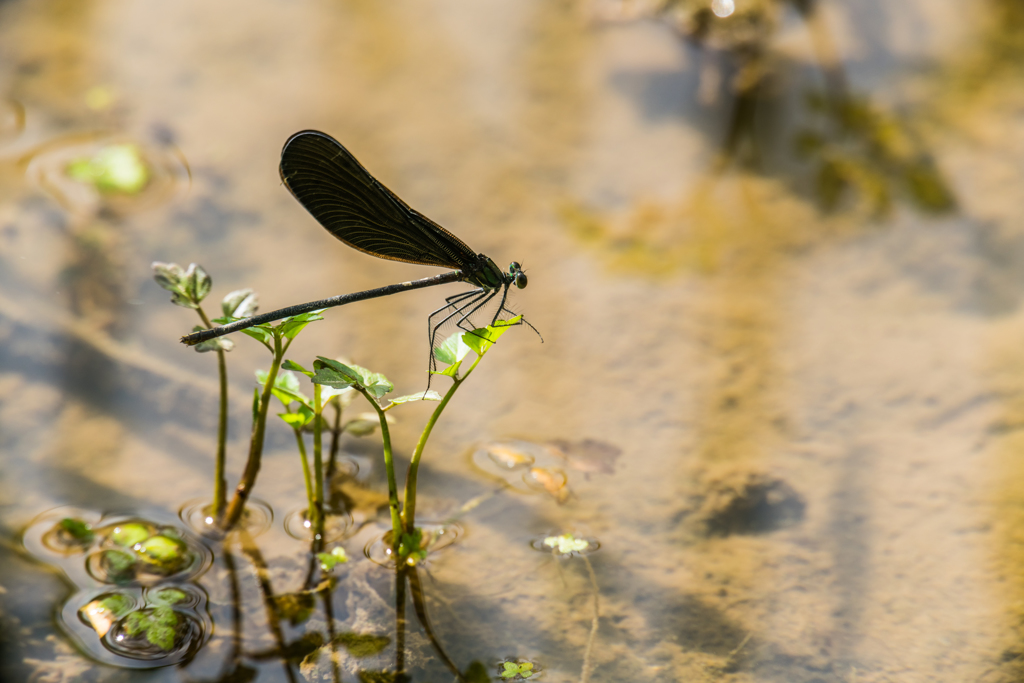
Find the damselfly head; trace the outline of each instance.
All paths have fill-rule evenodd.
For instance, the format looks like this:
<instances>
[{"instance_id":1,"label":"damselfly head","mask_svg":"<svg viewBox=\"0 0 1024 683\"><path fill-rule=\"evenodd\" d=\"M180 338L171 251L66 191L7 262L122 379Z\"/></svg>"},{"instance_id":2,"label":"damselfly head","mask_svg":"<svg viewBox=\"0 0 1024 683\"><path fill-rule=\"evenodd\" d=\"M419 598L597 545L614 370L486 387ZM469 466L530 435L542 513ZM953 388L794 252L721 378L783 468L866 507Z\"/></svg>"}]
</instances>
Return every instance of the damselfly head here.
<instances>
[{"instance_id":1,"label":"damselfly head","mask_svg":"<svg viewBox=\"0 0 1024 683\"><path fill-rule=\"evenodd\" d=\"M528 283L527 275L522 271L521 266L518 262L511 262L509 268L509 275L511 279L518 288L522 289L526 287Z\"/></svg>"}]
</instances>

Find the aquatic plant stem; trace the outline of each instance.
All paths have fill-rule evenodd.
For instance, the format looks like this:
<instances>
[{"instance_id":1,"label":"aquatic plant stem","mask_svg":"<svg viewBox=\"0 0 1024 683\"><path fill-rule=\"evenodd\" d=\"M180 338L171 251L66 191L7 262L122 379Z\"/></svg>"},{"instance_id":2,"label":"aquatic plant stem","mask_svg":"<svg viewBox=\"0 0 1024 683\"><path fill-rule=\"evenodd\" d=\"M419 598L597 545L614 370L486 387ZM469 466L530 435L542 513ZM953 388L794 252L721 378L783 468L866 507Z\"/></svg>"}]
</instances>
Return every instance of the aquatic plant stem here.
<instances>
[{"instance_id":1,"label":"aquatic plant stem","mask_svg":"<svg viewBox=\"0 0 1024 683\"><path fill-rule=\"evenodd\" d=\"M253 427L249 455L242 478L237 486L225 517L224 528L229 530L236 525L241 518L247 501L256 480L260 467L268 411L271 402L272 390L284 356L292 340L283 345L280 336L274 335L273 361L265 382L263 392L261 396L258 417Z\"/></svg>"},{"instance_id":2,"label":"aquatic plant stem","mask_svg":"<svg viewBox=\"0 0 1024 683\"><path fill-rule=\"evenodd\" d=\"M308 510L307 514L311 522L313 521L314 509L315 501L311 474L301 428L293 428L300 456L307 498Z\"/></svg>"},{"instance_id":3,"label":"aquatic plant stem","mask_svg":"<svg viewBox=\"0 0 1024 683\"><path fill-rule=\"evenodd\" d=\"M581 557L584 561L588 571L591 583L593 598L593 615L591 628L584 654L580 683L589 683L592 666L591 657L593 646L598 629L600 616L599 595L599 591L596 576L591 563L585 554Z\"/></svg>"},{"instance_id":4,"label":"aquatic plant stem","mask_svg":"<svg viewBox=\"0 0 1024 683\"><path fill-rule=\"evenodd\" d=\"M334 398L335 414L334 423L331 432L330 454L325 477L329 480L333 478L336 470L336 461L340 443L341 427L341 421L343 409L341 405L341 396Z\"/></svg>"},{"instance_id":5,"label":"aquatic plant stem","mask_svg":"<svg viewBox=\"0 0 1024 683\"><path fill-rule=\"evenodd\" d=\"M389 497L389 506L391 515L393 535L392 541L393 545L393 551L397 553L403 530L402 520L400 515L397 488L389 430L385 414L375 399L368 394L364 388L353 387L363 395L374 408L378 415L380 423L384 452L385 465L388 483Z\"/></svg>"},{"instance_id":6,"label":"aquatic plant stem","mask_svg":"<svg viewBox=\"0 0 1024 683\"><path fill-rule=\"evenodd\" d=\"M324 499L322 449L322 414L323 410L322 399L322 386L314 383L314 466L315 484L313 505L315 509L314 528L316 537L322 541L324 532L324 516L323 505Z\"/></svg>"},{"instance_id":7,"label":"aquatic plant stem","mask_svg":"<svg viewBox=\"0 0 1024 683\"><path fill-rule=\"evenodd\" d=\"M223 349L217 348L220 396L217 453L215 465L214 489L211 515L218 523L222 521L226 506L226 494L227 484L225 471L228 403L228 386L225 353ZM197 305L197 312L207 329L212 329L213 325L201 307Z\"/></svg>"},{"instance_id":8,"label":"aquatic plant stem","mask_svg":"<svg viewBox=\"0 0 1024 683\"><path fill-rule=\"evenodd\" d=\"M404 497L404 505L402 514L404 527L407 532L411 533L415 527L416 489L419 465L425 446L434 426L450 400L459 387L469 376L483 358L483 354L479 354L463 376L453 378L453 383L437 407L432 414L420 436L410 462L407 474Z\"/></svg>"}]
</instances>

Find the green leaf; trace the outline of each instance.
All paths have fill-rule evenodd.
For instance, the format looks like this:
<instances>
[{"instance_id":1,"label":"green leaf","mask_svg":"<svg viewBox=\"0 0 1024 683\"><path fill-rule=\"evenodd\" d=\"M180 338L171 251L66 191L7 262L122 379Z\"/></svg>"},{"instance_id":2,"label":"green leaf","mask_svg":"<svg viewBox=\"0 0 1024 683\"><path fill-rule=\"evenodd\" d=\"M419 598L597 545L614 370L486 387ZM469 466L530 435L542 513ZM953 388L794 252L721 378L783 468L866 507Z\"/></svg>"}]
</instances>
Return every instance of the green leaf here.
<instances>
[{"instance_id":1,"label":"green leaf","mask_svg":"<svg viewBox=\"0 0 1024 683\"><path fill-rule=\"evenodd\" d=\"M123 628L129 635L134 636L144 631L148 621L142 612L138 611L129 614L124 621Z\"/></svg>"},{"instance_id":2,"label":"green leaf","mask_svg":"<svg viewBox=\"0 0 1024 683\"><path fill-rule=\"evenodd\" d=\"M341 390L355 386L361 386L362 378L357 371L339 362L318 356L318 361L314 362L315 373L312 379L314 383Z\"/></svg>"},{"instance_id":3,"label":"green leaf","mask_svg":"<svg viewBox=\"0 0 1024 683\"><path fill-rule=\"evenodd\" d=\"M453 378L457 377L458 369L459 371L462 361L459 361L455 363L440 371L430 371L430 374L435 375L439 375L448 376Z\"/></svg>"},{"instance_id":4,"label":"green leaf","mask_svg":"<svg viewBox=\"0 0 1024 683\"><path fill-rule=\"evenodd\" d=\"M515 677L518 673L518 665L514 662L503 662L503 670L500 675L504 678L511 678Z\"/></svg>"},{"instance_id":5,"label":"green leaf","mask_svg":"<svg viewBox=\"0 0 1024 683\"><path fill-rule=\"evenodd\" d=\"M467 346L463 340L463 333L459 331L448 337L441 345L434 349L434 356L438 361L447 365L452 365L457 363L464 359L471 349Z\"/></svg>"},{"instance_id":6,"label":"green leaf","mask_svg":"<svg viewBox=\"0 0 1024 683\"><path fill-rule=\"evenodd\" d=\"M182 561L187 551L185 544L179 540L170 538L164 535L156 535L147 539L139 546L138 551L150 561L163 566L173 566Z\"/></svg>"},{"instance_id":7,"label":"green leaf","mask_svg":"<svg viewBox=\"0 0 1024 683\"><path fill-rule=\"evenodd\" d=\"M151 265L154 275L154 279L160 287L173 292L182 290L182 281L184 277L184 269L179 265L174 263L154 262Z\"/></svg>"},{"instance_id":8,"label":"green leaf","mask_svg":"<svg viewBox=\"0 0 1024 683\"><path fill-rule=\"evenodd\" d=\"M209 293L212 287L212 279L200 265L192 262L185 273L183 292L197 304L203 300Z\"/></svg>"},{"instance_id":9,"label":"green leaf","mask_svg":"<svg viewBox=\"0 0 1024 683\"><path fill-rule=\"evenodd\" d=\"M427 391L415 394L402 396L391 399L391 404L399 404L420 401L439 401L443 399L435 390L428 390Z\"/></svg>"},{"instance_id":10,"label":"green leaf","mask_svg":"<svg viewBox=\"0 0 1024 683\"><path fill-rule=\"evenodd\" d=\"M146 630L146 639L152 644L157 646L166 651L172 650L174 646L175 632L174 628L167 626L154 625Z\"/></svg>"},{"instance_id":11,"label":"green leaf","mask_svg":"<svg viewBox=\"0 0 1024 683\"><path fill-rule=\"evenodd\" d=\"M171 302L176 305L192 309L198 309L198 304L193 301L189 296L181 292L173 291L171 297Z\"/></svg>"},{"instance_id":12,"label":"green leaf","mask_svg":"<svg viewBox=\"0 0 1024 683\"><path fill-rule=\"evenodd\" d=\"M117 544L124 547L132 547L148 538L151 534L151 530L145 525L138 523L126 523L116 527L111 535L111 539Z\"/></svg>"},{"instance_id":13,"label":"green leaf","mask_svg":"<svg viewBox=\"0 0 1024 683\"><path fill-rule=\"evenodd\" d=\"M258 296L256 292L249 288L232 291L226 295L221 302L223 312L226 317L237 318L244 318L251 317L258 309Z\"/></svg>"},{"instance_id":14,"label":"green leaf","mask_svg":"<svg viewBox=\"0 0 1024 683\"><path fill-rule=\"evenodd\" d=\"M115 593L104 597L100 601L101 606L114 615L115 618L121 618L134 603L132 599L125 594Z\"/></svg>"},{"instance_id":15,"label":"green leaf","mask_svg":"<svg viewBox=\"0 0 1024 683\"><path fill-rule=\"evenodd\" d=\"M193 347L198 352L220 351L229 352L234 348L234 342L226 337L219 337L213 339L201 342ZM198 325L193 328L193 332L202 331L208 328Z\"/></svg>"},{"instance_id":16,"label":"green leaf","mask_svg":"<svg viewBox=\"0 0 1024 683\"><path fill-rule=\"evenodd\" d=\"M293 339L311 322L322 320L322 309L291 317L286 319L277 326L278 333L289 339Z\"/></svg>"},{"instance_id":17,"label":"green leaf","mask_svg":"<svg viewBox=\"0 0 1024 683\"><path fill-rule=\"evenodd\" d=\"M152 609L149 615L149 623L164 626L175 626L178 622L178 618L172 607L165 605L160 605Z\"/></svg>"},{"instance_id":18,"label":"green leaf","mask_svg":"<svg viewBox=\"0 0 1024 683\"><path fill-rule=\"evenodd\" d=\"M148 184L150 172L138 146L130 143L105 145L90 158L79 158L72 161L66 168L66 174L74 180L91 184L102 193L114 192L132 195L140 192Z\"/></svg>"},{"instance_id":19,"label":"green leaf","mask_svg":"<svg viewBox=\"0 0 1024 683\"><path fill-rule=\"evenodd\" d=\"M507 321L498 321L492 326L490 325L485 328L480 328L462 335L463 342L479 355L484 355L495 342L510 328L514 326L521 320L521 316L517 316Z\"/></svg>"},{"instance_id":20,"label":"green leaf","mask_svg":"<svg viewBox=\"0 0 1024 683\"><path fill-rule=\"evenodd\" d=\"M340 547L335 547L330 553L322 552L316 555L320 563L321 570L325 572L330 572L336 565L348 562L349 559L344 549Z\"/></svg>"},{"instance_id":21,"label":"green leaf","mask_svg":"<svg viewBox=\"0 0 1024 683\"><path fill-rule=\"evenodd\" d=\"M302 366L295 362L290 360L285 360L282 365L282 368L302 373L308 377L313 377L313 372L306 369Z\"/></svg>"},{"instance_id":22,"label":"green leaf","mask_svg":"<svg viewBox=\"0 0 1024 683\"><path fill-rule=\"evenodd\" d=\"M315 418L315 413L308 407L300 404L298 411L294 413L285 413L277 415L295 429L300 429L311 422Z\"/></svg>"},{"instance_id":23,"label":"green leaf","mask_svg":"<svg viewBox=\"0 0 1024 683\"><path fill-rule=\"evenodd\" d=\"M354 367L362 373L364 386L367 392L376 398L382 398L385 394L394 390L394 386L383 374L373 372L358 366Z\"/></svg>"},{"instance_id":24,"label":"green leaf","mask_svg":"<svg viewBox=\"0 0 1024 683\"><path fill-rule=\"evenodd\" d=\"M151 591L147 594L148 601L158 605L173 605L183 601L188 597L186 593L180 589L168 587Z\"/></svg>"},{"instance_id":25,"label":"green leaf","mask_svg":"<svg viewBox=\"0 0 1024 683\"><path fill-rule=\"evenodd\" d=\"M274 335L266 326L260 325L240 330L245 334L259 341L272 350Z\"/></svg>"},{"instance_id":26,"label":"green leaf","mask_svg":"<svg viewBox=\"0 0 1024 683\"><path fill-rule=\"evenodd\" d=\"M89 525L81 520L73 518L64 518L58 524L61 531L70 536L77 542L81 544L88 544L94 539L94 533Z\"/></svg>"}]
</instances>

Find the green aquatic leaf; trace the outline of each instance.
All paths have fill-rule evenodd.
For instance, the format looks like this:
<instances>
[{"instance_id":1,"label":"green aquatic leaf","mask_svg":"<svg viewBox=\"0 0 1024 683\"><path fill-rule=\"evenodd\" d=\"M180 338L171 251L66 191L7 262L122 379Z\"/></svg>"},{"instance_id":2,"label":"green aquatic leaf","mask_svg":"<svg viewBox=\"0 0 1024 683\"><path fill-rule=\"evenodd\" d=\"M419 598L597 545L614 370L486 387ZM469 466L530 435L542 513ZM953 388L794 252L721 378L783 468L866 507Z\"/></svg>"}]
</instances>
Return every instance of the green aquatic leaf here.
<instances>
[{"instance_id":1,"label":"green aquatic leaf","mask_svg":"<svg viewBox=\"0 0 1024 683\"><path fill-rule=\"evenodd\" d=\"M73 518L64 518L58 524L61 531L68 535L78 543L83 544L91 543L95 535L91 528L88 524L81 520Z\"/></svg>"},{"instance_id":2,"label":"green aquatic leaf","mask_svg":"<svg viewBox=\"0 0 1024 683\"><path fill-rule=\"evenodd\" d=\"M171 538L165 535L156 535L145 540L138 548L138 552L154 564L167 568L173 568L187 560L187 546L180 540Z\"/></svg>"},{"instance_id":3,"label":"green aquatic leaf","mask_svg":"<svg viewBox=\"0 0 1024 683\"><path fill-rule=\"evenodd\" d=\"M317 553L316 556L320 563L321 570L325 572L330 572L337 564L347 563L349 559L344 549L340 547L336 547L329 553L325 552Z\"/></svg>"},{"instance_id":4,"label":"green aquatic leaf","mask_svg":"<svg viewBox=\"0 0 1024 683\"><path fill-rule=\"evenodd\" d=\"M126 614L130 608L134 605L134 601L129 596L119 593L115 593L103 597L100 601L101 606L112 614L116 618L120 618Z\"/></svg>"},{"instance_id":5,"label":"green aquatic leaf","mask_svg":"<svg viewBox=\"0 0 1024 683\"><path fill-rule=\"evenodd\" d=\"M175 630L172 626L153 625L146 629L146 638L150 643L159 647L165 651L169 651L174 648Z\"/></svg>"},{"instance_id":6,"label":"green aquatic leaf","mask_svg":"<svg viewBox=\"0 0 1024 683\"><path fill-rule=\"evenodd\" d=\"M150 528L144 524L136 523L127 523L115 527L110 537L113 542L124 547L132 547L149 537L152 533Z\"/></svg>"},{"instance_id":7,"label":"green aquatic leaf","mask_svg":"<svg viewBox=\"0 0 1024 683\"><path fill-rule=\"evenodd\" d=\"M252 288L249 288L232 291L223 298L221 304L223 313L227 317L238 319L250 317L255 314L258 309L258 295Z\"/></svg>"},{"instance_id":8,"label":"green aquatic leaf","mask_svg":"<svg viewBox=\"0 0 1024 683\"><path fill-rule=\"evenodd\" d=\"M500 675L504 678L511 678L515 677L518 673L518 667L517 663L513 662L503 662L503 670Z\"/></svg>"},{"instance_id":9,"label":"green aquatic leaf","mask_svg":"<svg viewBox=\"0 0 1024 683\"><path fill-rule=\"evenodd\" d=\"M558 536L551 536L543 539L543 545L556 549L559 554L565 555L585 551L591 544L585 539L577 539L571 534L563 534Z\"/></svg>"},{"instance_id":10,"label":"green aquatic leaf","mask_svg":"<svg viewBox=\"0 0 1024 683\"><path fill-rule=\"evenodd\" d=\"M152 603L159 605L174 605L187 599L188 595L180 589L168 587L170 588L163 588L151 591L147 594L147 599Z\"/></svg>"},{"instance_id":11,"label":"green aquatic leaf","mask_svg":"<svg viewBox=\"0 0 1024 683\"><path fill-rule=\"evenodd\" d=\"M82 158L72 161L66 168L67 175L77 181L91 184L102 193L137 194L148 184L150 172L138 146L130 143L106 145L90 158Z\"/></svg>"}]
</instances>

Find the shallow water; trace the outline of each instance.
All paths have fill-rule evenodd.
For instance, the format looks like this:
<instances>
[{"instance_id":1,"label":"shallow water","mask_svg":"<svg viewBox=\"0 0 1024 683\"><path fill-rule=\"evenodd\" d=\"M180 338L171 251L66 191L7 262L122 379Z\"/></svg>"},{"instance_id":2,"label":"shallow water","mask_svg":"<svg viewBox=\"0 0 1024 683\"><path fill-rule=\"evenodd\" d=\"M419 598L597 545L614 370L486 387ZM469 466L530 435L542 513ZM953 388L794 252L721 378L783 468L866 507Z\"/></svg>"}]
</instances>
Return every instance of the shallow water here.
<instances>
[{"instance_id":1,"label":"shallow water","mask_svg":"<svg viewBox=\"0 0 1024 683\"><path fill-rule=\"evenodd\" d=\"M451 679L431 635L461 672L477 661L496 679L504 661L533 662L549 681L1014 681L1024 673L1020 436L1024 406L1024 227L1018 217L1024 168L1024 17L1014 1L822 2L805 18L787 4L736 2L736 21L699 28L701 3L682 1L659 18L652 3L521 1L179 2L12 0L0 4L0 341L0 655L4 680L354 680L403 663L413 681ZM406 201L500 263L523 262L531 282L512 302L544 335L510 331L456 396L432 436L420 475L420 519L438 522L459 514L459 538L429 560L405 593L405 647L396 647L396 575L363 555L387 524L375 521L385 488L377 437L346 438L351 515L337 584L304 622L273 624L265 594L299 592L307 575L309 543L286 533L306 499L291 432L273 423L255 495L273 511L265 532L223 547L211 542L213 564L195 579L210 625L204 646L187 665L139 671L95 662L55 616L83 586L29 544L33 520L62 506L183 526L177 512L209 496L216 431L217 363L176 343L197 322L152 281L150 261L200 262L215 279L211 302L242 286L259 290L262 310L430 275L437 270L370 258L331 239L281 187L276 168L283 140L305 127L328 131ZM425 318L442 296L429 289L336 309L302 333L288 357L345 356L388 375L402 395L425 386ZM68 161L111 143L137 143L154 170L147 189L133 197L102 196L62 176ZM254 370L269 365L264 348L242 337L229 357L232 404L228 474L233 485L244 463ZM331 632L384 638L370 655L346 641L313 657L282 663L278 643ZM398 410L393 435L403 469L429 408L415 405ZM565 531L595 541L599 550L561 560L535 548L539 539ZM413 607L430 613L428 633Z\"/></svg>"}]
</instances>

